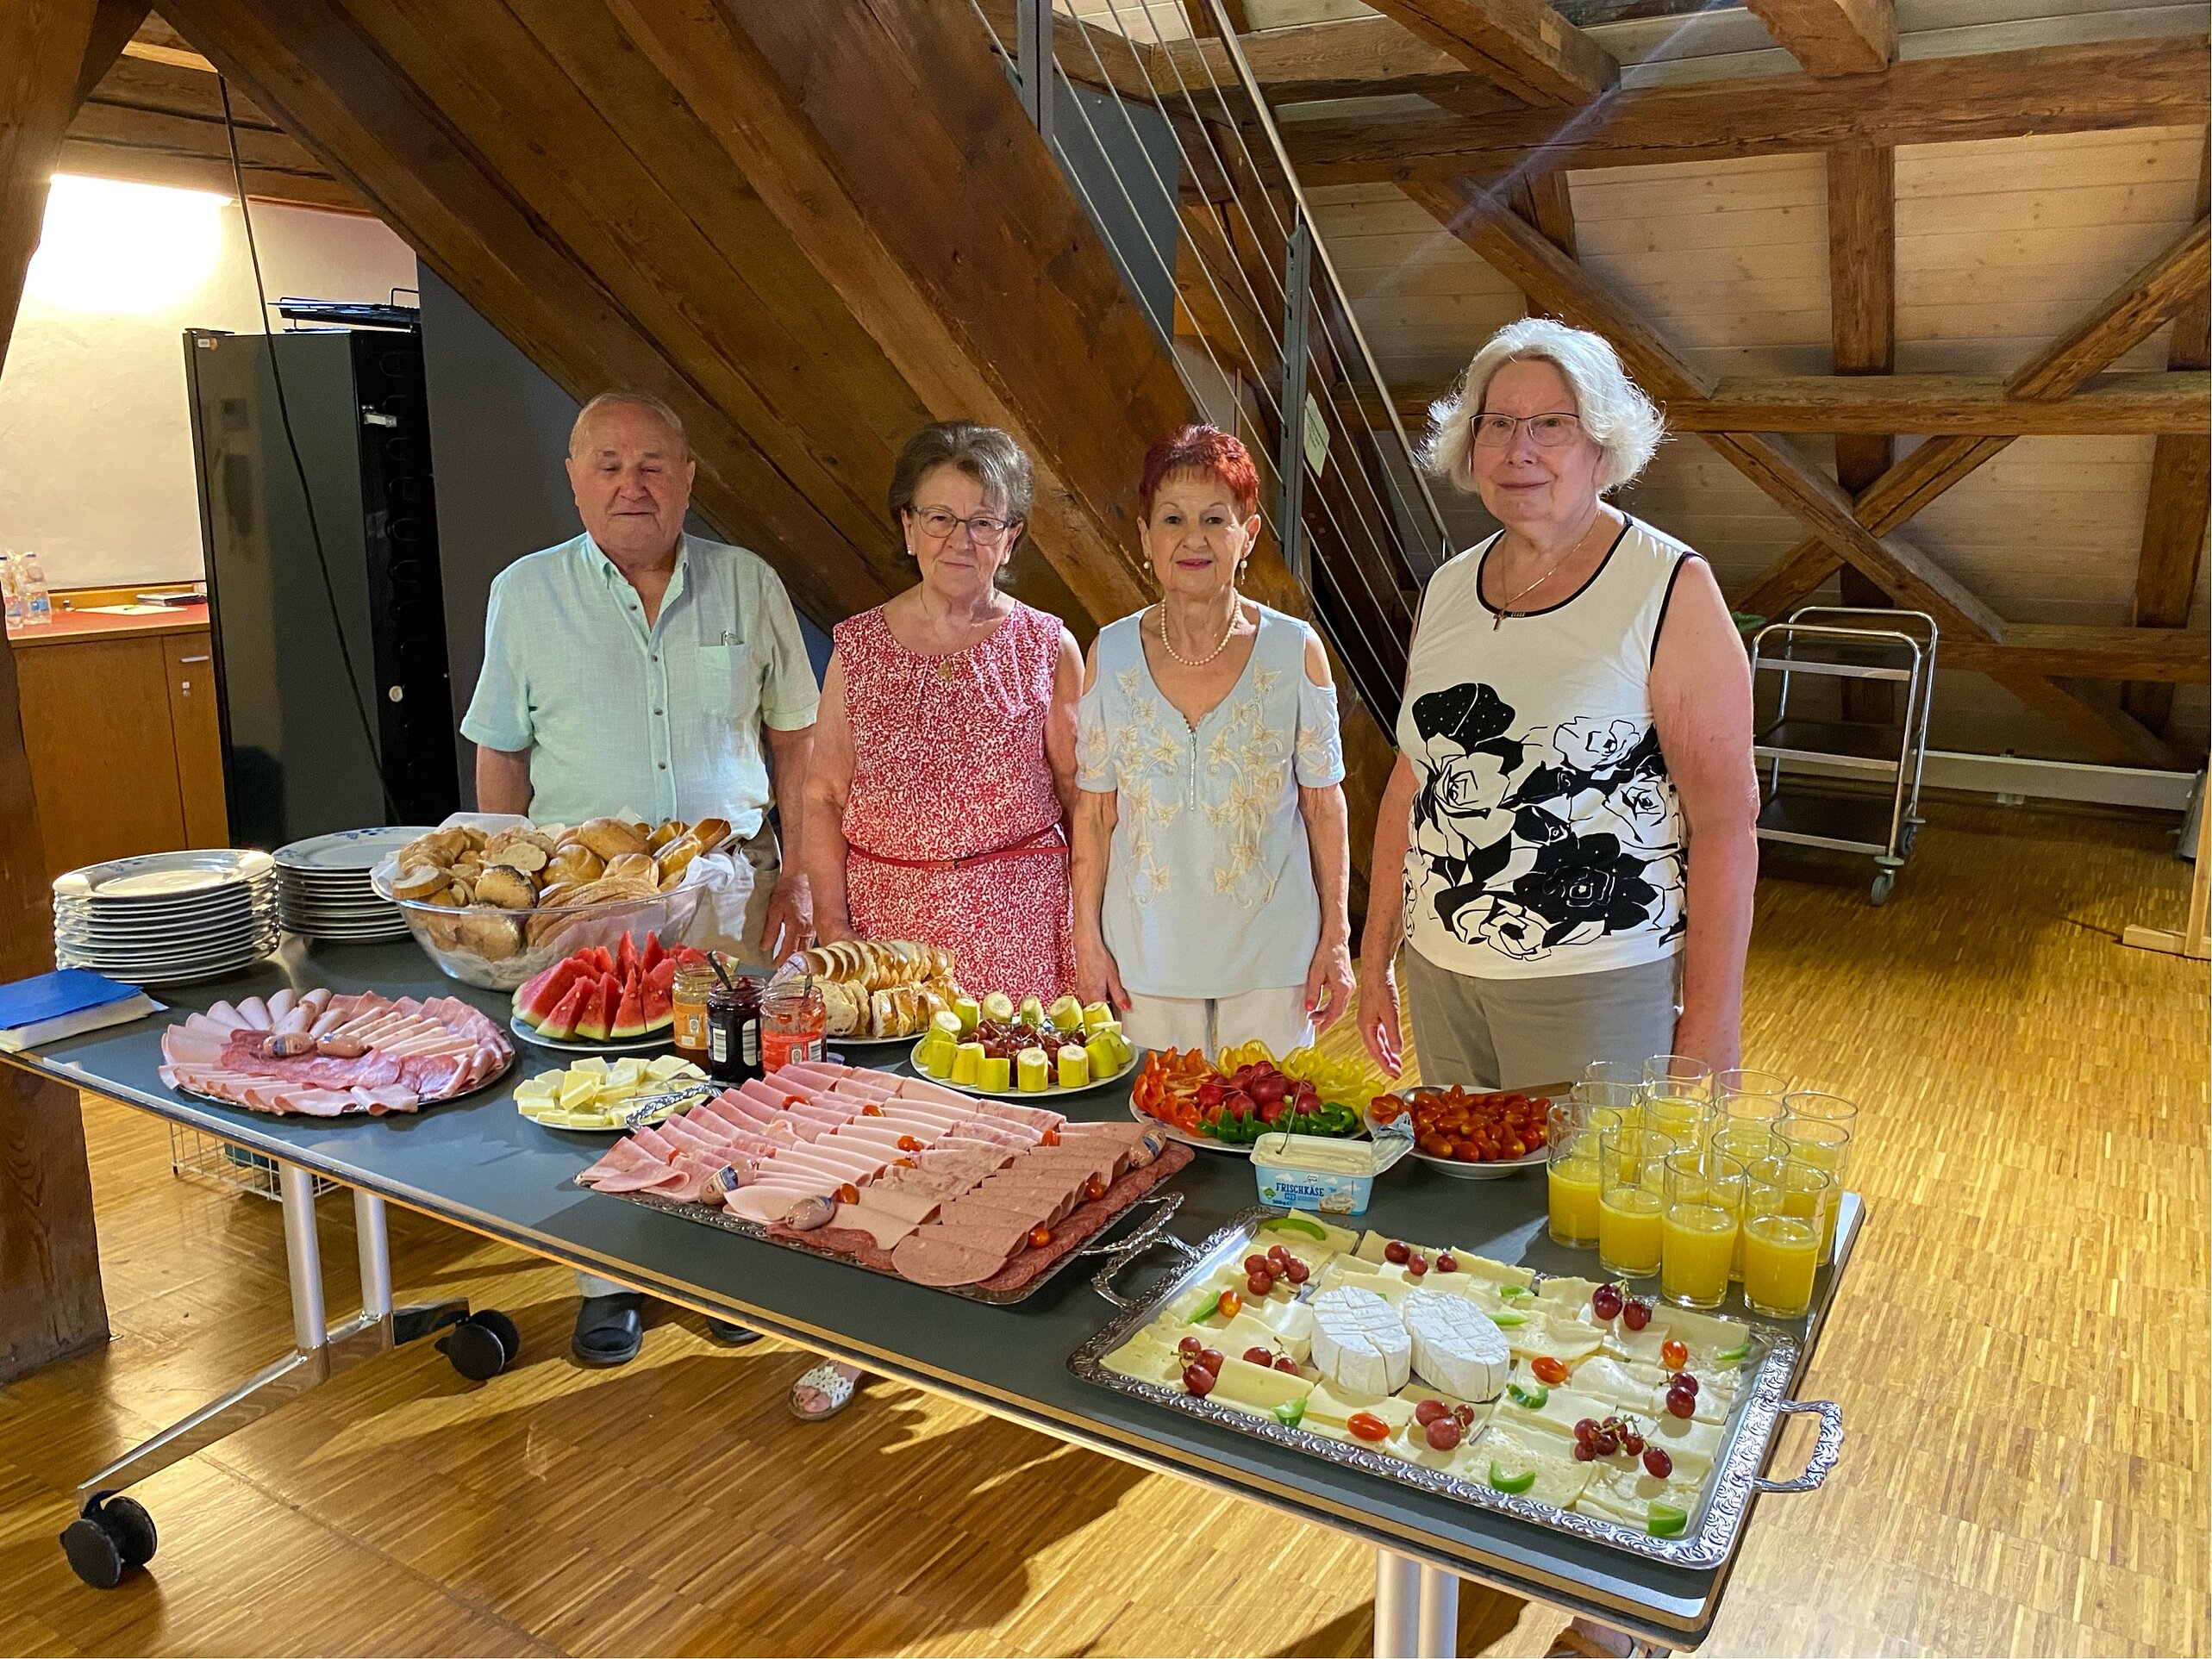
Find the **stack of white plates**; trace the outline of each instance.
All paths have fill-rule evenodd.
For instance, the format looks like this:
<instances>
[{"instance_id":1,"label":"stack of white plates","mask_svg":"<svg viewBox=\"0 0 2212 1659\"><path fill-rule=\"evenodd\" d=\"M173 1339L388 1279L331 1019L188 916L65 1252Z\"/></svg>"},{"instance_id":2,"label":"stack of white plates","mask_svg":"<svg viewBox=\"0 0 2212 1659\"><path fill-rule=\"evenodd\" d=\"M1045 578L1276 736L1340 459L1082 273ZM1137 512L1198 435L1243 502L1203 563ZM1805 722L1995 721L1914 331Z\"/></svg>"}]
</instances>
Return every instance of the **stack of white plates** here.
<instances>
[{"instance_id":1,"label":"stack of white plates","mask_svg":"<svg viewBox=\"0 0 2212 1659\"><path fill-rule=\"evenodd\" d=\"M124 982L144 985L180 982L237 972L271 953L278 943L276 868L269 854L252 850L196 850L143 855L96 864L64 875L53 884L57 966L88 968Z\"/></svg>"},{"instance_id":2,"label":"stack of white plates","mask_svg":"<svg viewBox=\"0 0 2212 1659\"><path fill-rule=\"evenodd\" d=\"M366 942L407 938L409 929L400 908L374 894L369 878L373 867L428 830L419 826L380 826L334 833L306 839L278 850L275 855L279 916L284 931L322 940Z\"/></svg>"}]
</instances>

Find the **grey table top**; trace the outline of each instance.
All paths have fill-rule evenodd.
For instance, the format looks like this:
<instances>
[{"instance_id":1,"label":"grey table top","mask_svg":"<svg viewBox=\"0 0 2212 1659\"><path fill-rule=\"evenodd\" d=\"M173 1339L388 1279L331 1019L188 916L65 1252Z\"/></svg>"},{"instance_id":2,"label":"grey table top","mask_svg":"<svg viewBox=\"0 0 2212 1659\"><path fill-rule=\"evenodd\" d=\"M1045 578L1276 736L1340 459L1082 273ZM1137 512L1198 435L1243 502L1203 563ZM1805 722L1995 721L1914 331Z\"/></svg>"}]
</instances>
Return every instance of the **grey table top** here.
<instances>
[{"instance_id":1,"label":"grey table top","mask_svg":"<svg viewBox=\"0 0 2212 1659\"><path fill-rule=\"evenodd\" d=\"M1346 1469L1082 1382L1066 1369L1066 1357L1114 1314L1076 1268L1017 1307L985 1306L576 1188L571 1179L601 1154L610 1137L544 1130L513 1108L512 1082L570 1058L523 1045L518 1067L497 1088L415 1115L331 1120L271 1117L181 1098L158 1081L159 1032L185 1010L293 986L421 995L459 994L503 1023L509 999L447 981L412 943L345 946L295 940L253 972L159 996L178 1012L7 1058L45 1074L379 1194L405 1206L907 1380L1075 1443L1204 1481L1672 1646L1695 1644L1711 1625L1728 1574L1658 1564ZM1380 1185L1364 1225L1551 1271L1588 1271L1592 1258L1548 1240L1541 1175L1467 1182L1408 1162ZM1204 1151L1172 1184L1186 1195L1174 1231L1196 1243L1256 1200L1246 1159ZM1127 1113L1127 1085L1059 1105L1078 1117L1113 1118ZM1833 1273L1821 1270L1807 1356L1833 1294ZM1837 1242L1846 1263L1861 1213L1850 1200ZM1123 1288L1143 1286L1147 1269L1131 1267Z\"/></svg>"}]
</instances>

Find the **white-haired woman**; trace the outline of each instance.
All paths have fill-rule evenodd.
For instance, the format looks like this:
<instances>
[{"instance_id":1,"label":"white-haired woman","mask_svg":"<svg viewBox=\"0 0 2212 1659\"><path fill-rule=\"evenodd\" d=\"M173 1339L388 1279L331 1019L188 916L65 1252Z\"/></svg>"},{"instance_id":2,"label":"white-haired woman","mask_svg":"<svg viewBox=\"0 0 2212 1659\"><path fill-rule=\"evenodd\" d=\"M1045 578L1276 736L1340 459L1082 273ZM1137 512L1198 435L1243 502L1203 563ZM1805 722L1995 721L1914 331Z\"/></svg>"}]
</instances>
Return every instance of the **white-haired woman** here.
<instances>
[{"instance_id":1,"label":"white-haired woman","mask_svg":"<svg viewBox=\"0 0 2212 1659\"><path fill-rule=\"evenodd\" d=\"M1400 754L1378 812L1360 976L1362 1038L1393 1076L1400 1065L1399 992L1392 965L1401 940L1416 1049L1424 1080L1514 1088L1572 1080L1590 1061L1684 1053L1721 1069L1738 1063L1742 978L1758 860L1749 666L1717 583L1700 556L1603 499L1638 476L1662 438L1663 421L1600 336L1533 318L1503 327L1473 359L1456 395L1434 409L1425 465L1456 489L1474 491L1503 529L1440 567L1425 594L1397 732ZM1384 877L1402 866L1402 890Z\"/></svg>"}]
</instances>

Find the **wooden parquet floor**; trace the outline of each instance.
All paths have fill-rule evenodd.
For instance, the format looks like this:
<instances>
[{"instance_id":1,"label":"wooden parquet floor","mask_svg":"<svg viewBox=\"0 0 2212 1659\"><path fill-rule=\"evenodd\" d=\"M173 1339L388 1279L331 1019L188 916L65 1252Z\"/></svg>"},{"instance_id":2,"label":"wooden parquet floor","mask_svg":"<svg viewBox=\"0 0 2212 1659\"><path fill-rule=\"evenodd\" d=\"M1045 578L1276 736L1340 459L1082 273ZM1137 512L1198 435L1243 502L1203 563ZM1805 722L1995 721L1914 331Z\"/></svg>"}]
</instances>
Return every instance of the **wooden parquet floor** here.
<instances>
[{"instance_id":1,"label":"wooden parquet floor","mask_svg":"<svg viewBox=\"0 0 2212 1659\"><path fill-rule=\"evenodd\" d=\"M96 1101L87 1111L114 1343L0 1393L0 1650L22 1653L1355 1654L1371 1650L1372 1556L1334 1536L902 1390L878 1386L830 1428L797 1425L781 1404L801 1357L771 1344L719 1350L688 1316L660 1319L639 1363L614 1374L580 1371L565 1357L573 1291L565 1272L395 1211L394 1273L403 1297L459 1292L512 1312L527 1344L518 1370L478 1388L425 1349L368 1365L137 1489L165 1531L154 1570L105 1595L79 1586L54 1544L75 1478L280 1351L290 1341L277 1207L175 1182L159 1124ZM1826 1490L1761 1506L1709 1653L2187 1654L2208 1650L2207 970L2117 945L2123 926L2179 914L2187 878L2154 829L2105 819L1940 808L1891 905L1868 909L1860 882L1766 881L1751 965L1747 1057L1865 1102L1853 1180L1873 1206L1859 1261L1806 1391L1842 1401L1850 1438ZM1463 1599L1462 1652L1542 1653L1559 1616L1472 1590ZM350 1207L333 1198L321 1213L334 1312L352 1307Z\"/></svg>"}]
</instances>

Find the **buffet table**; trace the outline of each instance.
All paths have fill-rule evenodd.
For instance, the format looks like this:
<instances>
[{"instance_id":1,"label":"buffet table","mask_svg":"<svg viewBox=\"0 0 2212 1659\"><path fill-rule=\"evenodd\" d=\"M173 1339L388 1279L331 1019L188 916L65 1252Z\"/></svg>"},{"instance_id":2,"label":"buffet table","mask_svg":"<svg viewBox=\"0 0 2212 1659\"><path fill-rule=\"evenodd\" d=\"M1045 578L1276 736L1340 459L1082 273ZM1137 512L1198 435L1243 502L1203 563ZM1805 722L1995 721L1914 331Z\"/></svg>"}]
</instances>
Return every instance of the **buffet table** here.
<instances>
[{"instance_id":1,"label":"buffet table","mask_svg":"<svg viewBox=\"0 0 2212 1659\"><path fill-rule=\"evenodd\" d=\"M1452 1651L1458 1575L1584 1615L1660 1648L1696 1645L1715 1618L1730 1569L1692 1571L1651 1562L1346 1469L1084 1383L1066 1361L1114 1313L1075 1273L1017 1307L994 1307L731 1234L574 1187L572 1178L603 1152L609 1137L547 1131L516 1112L511 1085L563 1058L522 1045L516 1070L478 1095L410 1115L326 1120L272 1117L178 1097L157 1080L159 1035L170 1014L5 1058L42 1075L205 1132L277 1160L283 1180L297 1350L84 1483L84 1497L116 1491L239 1426L347 1363L424 1332L438 1317L395 1312L383 1237L385 1200L718 1318L740 1322L1084 1447L1234 1493L1372 1543L1378 1548L1377 1650L1383 1653ZM1364 1224L1409 1237L1439 1238L1544 1270L1589 1272L1592 1259L1548 1241L1542 1175L1469 1184L1408 1163L1382 1182ZM182 1010L314 985L421 996L459 994L503 1023L509 999L445 980L413 945L311 945L296 939L253 974L197 985L172 1001ZM333 1327L322 1308L311 1192L314 1175L353 1188L360 1235L363 1313ZM1203 1151L1172 1183L1184 1196L1173 1231L1197 1241L1254 1202L1254 1183L1244 1158ZM1837 1228L1835 1270L1822 1269L1803 1347L1809 1361L1864 1213L1853 1196ZM1073 1117L1117 1118L1127 1113L1128 1085L1053 1102ZM1121 1281L1143 1282L1142 1259Z\"/></svg>"}]
</instances>

